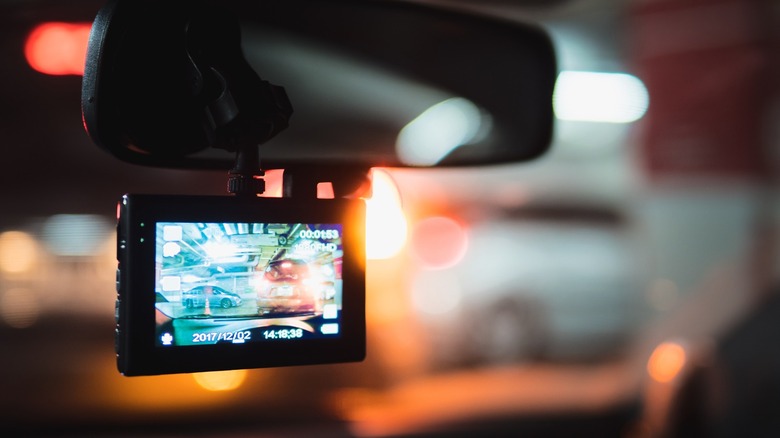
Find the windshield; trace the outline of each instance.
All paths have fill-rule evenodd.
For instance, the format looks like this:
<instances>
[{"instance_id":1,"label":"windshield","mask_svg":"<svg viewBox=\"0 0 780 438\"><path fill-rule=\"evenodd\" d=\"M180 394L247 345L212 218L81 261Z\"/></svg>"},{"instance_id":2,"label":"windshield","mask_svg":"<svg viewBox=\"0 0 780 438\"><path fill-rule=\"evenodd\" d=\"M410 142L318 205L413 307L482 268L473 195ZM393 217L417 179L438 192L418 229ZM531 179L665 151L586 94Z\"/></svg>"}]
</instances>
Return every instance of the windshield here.
<instances>
[{"instance_id":1,"label":"windshield","mask_svg":"<svg viewBox=\"0 0 780 438\"><path fill-rule=\"evenodd\" d=\"M777 53L779 10L775 2L711 0L696 2L585 0L547 1L444 1L436 3L513 20L533 20L549 32L557 50L558 72L554 102L556 118L551 150L533 162L461 169L372 169L373 195L367 200L366 293L367 359L358 363L127 378L117 372L114 340L117 270L116 203L123 193L225 194L226 172L166 170L122 163L90 143L78 114L81 80L78 71L59 75L38 65L24 49L37 25L53 21L88 26L102 1L65 2L38 9L38 2L0 2L2 74L0 98L6 109L0 124L4 147L0 161L0 383L0 430L48 435L167 435L396 436L458 431L468 435L653 436L672 422L686 375L716 362L721 342L769 298L780 273L777 255L780 218L776 187L778 147ZM158 291L157 309L181 312L192 325L215 313L243 317L263 306L270 315L299 320L320 315L341 299L340 259L299 261L293 253L233 251L218 262L204 261L206 239L185 238L180 255L160 265L160 271L186 268L187 280L173 293ZM266 172L267 196L281 196L282 172ZM358 129L359 142L370 142L371 126ZM775 351L774 345L758 337L762 350ZM219 231L231 224L199 224ZM744 376L760 375L746 365ZM380 101L370 111L388 110ZM402 38L402 28L387 38ZM291 302L313 296L311 303Z\"/></svg>"}]
</instances>

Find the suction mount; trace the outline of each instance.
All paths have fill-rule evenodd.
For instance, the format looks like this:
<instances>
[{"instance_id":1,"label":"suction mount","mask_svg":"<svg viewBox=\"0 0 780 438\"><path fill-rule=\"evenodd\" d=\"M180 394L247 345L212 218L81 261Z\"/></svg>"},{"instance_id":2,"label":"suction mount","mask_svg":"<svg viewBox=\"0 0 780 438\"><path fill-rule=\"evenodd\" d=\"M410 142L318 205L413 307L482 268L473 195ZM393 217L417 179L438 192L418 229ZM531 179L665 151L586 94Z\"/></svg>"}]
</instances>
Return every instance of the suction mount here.
<instances>
[{"instance_id":1,"label":"suction mount","mask_svg":"<svg viewBox=\"0 0 780 438\"><path fill-rule=\"evenodd\" d=\"M284 88L261 79L249 65L242 54L240 27L237 19L212 3L198 2L189 13L183 29L186 54L184 76L195 111L200 113L201 129L209 146L236 152L235 166L229 171L228 192L238 195L255 196L264 192L265 188L258 150L259 146L287 128L293 109Z\"/></svg>"}]
</instances>

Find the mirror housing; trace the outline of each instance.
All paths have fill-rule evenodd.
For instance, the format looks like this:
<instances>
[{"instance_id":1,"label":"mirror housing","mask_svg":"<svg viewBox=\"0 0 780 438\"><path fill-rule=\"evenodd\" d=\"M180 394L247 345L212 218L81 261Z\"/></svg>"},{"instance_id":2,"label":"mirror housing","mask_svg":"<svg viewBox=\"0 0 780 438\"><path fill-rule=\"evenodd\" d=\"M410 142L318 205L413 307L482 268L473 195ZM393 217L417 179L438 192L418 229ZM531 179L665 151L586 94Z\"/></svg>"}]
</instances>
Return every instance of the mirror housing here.
<instances>
[{"instance_id":1,"label":"mirror housing","mask_svg":"<svg viewBox=\"0 0 780 438\"><path fill-rule=\"evenodd\" d=\"M552 94L557 73L553 46L546 32L535 26L431 6L403 2L343 0L266 0L262 1L222 1L212 17L216 45L227 14L240 20L243 61L234 63L251 82L266 83L257 74L283 86L295 110L288 129L269 141L258 141L263 169L330 165L366 168L374 166L403 167L464 166L526 161L541 155L549 146L553 126ZM187 34L194 10L210 4L198 1L113 0L102 9L93 23L82 90L82 113L87 131L94 142L121 160L141 165L190 169L231 169L236 157L230 148L212 144L199 126L203 106L192 108L192 81L188 70ZM276 87L270 85L276 106L286 106ZM256 113L240 110L239 114L252 116L262 124ZM235 42L225 37L228 52ZM236 87L251 95L252 87Z\"/></svg>"}]
</instances>

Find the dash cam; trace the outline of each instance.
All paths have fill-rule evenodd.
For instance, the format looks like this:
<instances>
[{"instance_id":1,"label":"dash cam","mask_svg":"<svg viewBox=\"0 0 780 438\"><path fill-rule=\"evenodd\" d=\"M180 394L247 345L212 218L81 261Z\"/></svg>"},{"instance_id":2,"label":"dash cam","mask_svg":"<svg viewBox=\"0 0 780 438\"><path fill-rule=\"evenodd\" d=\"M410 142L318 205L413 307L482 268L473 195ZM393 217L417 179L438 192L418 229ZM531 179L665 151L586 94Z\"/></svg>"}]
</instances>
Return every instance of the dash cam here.
<instances>
[{"instance_id":1,"label":"dash cam","mask_svg":"<svg viewBox=\"0 0 780 438\"><path fill-rule=\"evenodd\" d=\"M118 206L117 255L116 346L118 371L127 376L149 375L359 361L365 357L365 206L362 200L350 198L366 179L366 168L318 162L296 166L284 161L269 168L284 170L283 198L265 198L260 146L287 128L293 108L284 88L261 79L243 55L238 17L215 0L108 0L93 22L82 88L82 116L89 138L121 160L138 165L195 169L229 169L229 161L208 157L216 149L236 154L228 173L228 192L236 196L124 195ZM316 187L322 181L333 185L335 199L316 199Z\"/></svg>"},{"instance_id":2,"label":"dash cam","mask_svg":"<svg viewBox=\"0 0 780 438\"><path fill-rule=\"evenodd\" d=\"M365 305L364 202L350 199L316 199L303 202L293 198L258 198L203 196L125 195L118 204L117 247L118 261L116 315L116 344L118 371L127 376L149 375L359 361L365 357Z\"/></svg>"}]
</instances>

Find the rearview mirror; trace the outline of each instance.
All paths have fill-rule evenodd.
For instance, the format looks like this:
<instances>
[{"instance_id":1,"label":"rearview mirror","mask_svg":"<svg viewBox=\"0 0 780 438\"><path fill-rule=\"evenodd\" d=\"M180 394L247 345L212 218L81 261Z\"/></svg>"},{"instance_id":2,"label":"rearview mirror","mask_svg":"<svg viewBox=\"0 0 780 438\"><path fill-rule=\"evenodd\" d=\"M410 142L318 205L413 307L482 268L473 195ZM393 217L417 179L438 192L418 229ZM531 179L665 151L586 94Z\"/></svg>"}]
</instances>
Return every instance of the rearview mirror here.
<instances>
[{"instance_id":1,"label":"rearview mirror","mask_svg":"<svg viewBox=\"0 0 780 438\"><path fill-rule=\"evenodd\" d=\"M243 55L258 76L285 89L294 110L287 129L259 147L263 169L330 164L360 167L383 166L396 167L463 166L523 161L539 156L549 147L553 124L552 94L556 76L554 49L546 33L536 26L406 2L342 0L300 0L226 1L218 2L240 20ZM150 144L149 136L135 135L152 108L156 117L170 117L172 129L181 129L172 122L183 114L160 112L156 99L129 105L126 96L141 96L153 83L156 90L176 90L178 53L180 30L168 28L181 25L160 10L187 3L150 1L139 7L103 11L93 26L85 74L82 104L86 128L94 142L124 161L143 165L197 169L230 169L236 159L232 152L194 144L186 134L167 136L170 147ZM150 47L171 47L171 56L146 58ZM133 66L135 74L127 74L128 66Z\"/></svg>"}]
</instances>

